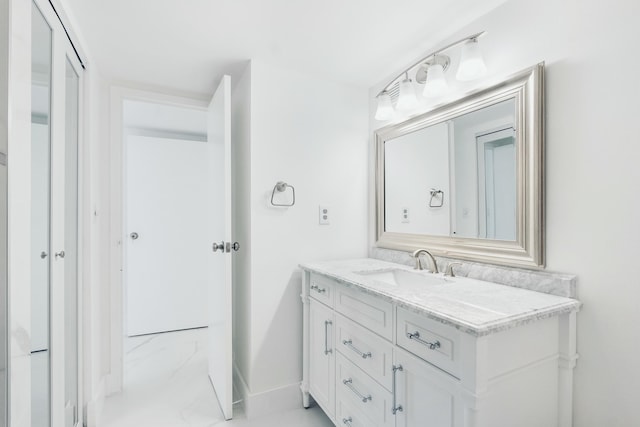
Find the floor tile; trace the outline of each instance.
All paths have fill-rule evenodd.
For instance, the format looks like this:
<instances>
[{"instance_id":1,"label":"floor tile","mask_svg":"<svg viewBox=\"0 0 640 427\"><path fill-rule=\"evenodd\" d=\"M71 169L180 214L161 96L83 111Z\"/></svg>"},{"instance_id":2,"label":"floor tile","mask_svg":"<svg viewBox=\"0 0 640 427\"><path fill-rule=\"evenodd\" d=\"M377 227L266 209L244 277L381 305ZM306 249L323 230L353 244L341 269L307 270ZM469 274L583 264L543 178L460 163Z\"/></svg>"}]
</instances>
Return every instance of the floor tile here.
<instances>
[{"instance_id":1,"label":"floor tile","mask_svg":"<svg viewBox=\"0 0 640 427\"><path fill-rule=\"evenodd\" d=\"M206 328L129 338L125 340L125 366L124 389L122 393L108 398L105 403L101 425L105 427L139 427L143 426L200 427L222 426L253 427L281 427L286 426L309 427L329 427L333 425L319 408L301 409L275 414L257 419L247 420L240 405L234 406L234 419L229 421L223 419L207 374Z\"/></svg>"}]
</instances>

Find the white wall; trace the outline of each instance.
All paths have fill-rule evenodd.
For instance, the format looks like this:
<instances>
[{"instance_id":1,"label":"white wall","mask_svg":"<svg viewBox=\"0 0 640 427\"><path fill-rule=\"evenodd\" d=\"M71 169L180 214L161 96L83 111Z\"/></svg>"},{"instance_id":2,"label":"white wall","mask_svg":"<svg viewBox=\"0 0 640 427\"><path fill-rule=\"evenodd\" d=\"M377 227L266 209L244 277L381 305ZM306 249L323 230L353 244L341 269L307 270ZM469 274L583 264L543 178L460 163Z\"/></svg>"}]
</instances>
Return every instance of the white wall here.
<instances>
[{"instance_id":1,"label":"white wall","mask_svg":"<svg viewBox=\"0 0 640 427\"><path fill-rule=\"evenodd\" d=\"M84 334L84 391L87 404L86 417L89 426L94 426L101 409L106 392L106 377L110 369L110 307L109 196L110 189L109 174L110 161L109 156L109 95L107 82L96 67L89 63L84 75L86 116L84 136L86 140L84 161L86 165L85 186L86 204L83 208L87 214L85 238L84 244L88 251L83 269Z\"/></svg>"},{"instance_id":2,"label":"white wall","mask_svg":"<svg viewBox=\"0 0 640 427\"><path fill-rule=\"evenodd\" d=\"M302 332L300 290L301 274L297 267L301 261L366 256L367 196L365 191L367 176L367 90L330 82L318 76L306 75L253 61L250 68L251 83L250 94L251 103L250 150L248 154L245 134L240 157L245 159L250 154L250 171L245 164L244 176L239 183L244 192L248 191L246 179L250 180L250 236L250 262L250 289L243 288L243 297L249 306L249 315L242 320L250 323L250 340L241 344L248 347L248 361L244 355L237 356L240 373L246 381L251 395L286 389L292 391L293 405L300 405L299 383L301 379ZM269 203L273 186L282 179L296 188L296 205L289 208L274 208ZM331 206L331 225L318 225L318 208L320 204ZM245 100L247 95L246 82L241 81ZM284 403L276 401L276 407Z\"/></svg>"},{"instance_id":3,"label":"white wall","mask_svg":"<svg viewBox=\"0 0 640 427\"><path fill-rule=\"evenodd\" d=\"M638 338L640 282L632 271L640 256L638 241L640 234L640 195L637 184L640 180L638 136L640 132L637 73L640 63L636 54L638 35L637 18L640 14L640 2L623 0L608 2L593 0L560 2L552 0L511 0L475 22L452 35L451 40L482 30L488 31L481 41L490 72L485 81L497 79L542 61L546 61L546 231L547 270L578 274L579 299L585 304L578 317L578 351L580 355L575 372L574 397L574 425L579 427L628 426L640 424L637 407L640 373L637 364L640 342ZM458 84L454 88L462 89L469 86ZM375 109L371 95L370 112Z\"/></svg>"},{"instance_id":4,"label":"white wall","mask_svg":"<svg viewBox=\"0 0 640 427\"><path fill-rule=\"evenodd\" d=\"M31 107L30 103L31 95L31 2L12 0L0 2L2 8L0 28L8 32L8 41L4 38L0 41L2 45L8 44L10 57L8 61L0 61L4 65L0 74L8 72L8 79L0 82L1 119L3 123L2 132L8 143L8 254L9 315L10 357L9 387L10 403L10 426L31 425L30 401L31 397L30 334L30 286L24 286L30 283L31 239L30 197L24 197L30 193L31 179L30 175L31 153L30 149Z\"/></svg>"},{"instance_id":5,"label":"white wall","mask_svg":"<svg viewBox=\"0 0 640 427\"><path fill-rule=\"evenodd\" d=\"M478 179L478 157L476 136L480 133L495 129L507 125L513 125L514 119L513 113L508 116L496 118L488 121L482 120L480 124L475 120L454 120L455 152L456 217L456 236L461 237L478 237L479 220ZM513 103L509 103L514 111Z\"/></svg>"}]
</instances>

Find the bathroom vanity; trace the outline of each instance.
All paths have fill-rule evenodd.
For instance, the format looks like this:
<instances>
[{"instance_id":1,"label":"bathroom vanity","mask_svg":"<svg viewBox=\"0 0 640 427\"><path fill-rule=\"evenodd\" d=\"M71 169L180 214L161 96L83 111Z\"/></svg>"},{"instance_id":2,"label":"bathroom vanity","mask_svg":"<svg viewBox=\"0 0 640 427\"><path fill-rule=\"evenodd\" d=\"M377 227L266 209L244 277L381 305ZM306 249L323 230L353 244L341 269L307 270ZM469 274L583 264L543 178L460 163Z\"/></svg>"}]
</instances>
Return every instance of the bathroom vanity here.
<instances>
[{"instance_id":1,"label":"bathroom vanity","mask_svg":"<svg viewBox=\"0 0 640 427\"><path fill-rule=\"evenodd\" d=\"M310 406L310 395L337 426L367 427L382 426L410 427L417 426L450 427L570 427L572 423L572 385L576 354L575 316L580 304L577 300L463 277L447 277L413 269L407 266L374 259L361 259L303 264L302 298L304 307L303 372L302 390L304 407Z\"/></svg>"}]
</instances>

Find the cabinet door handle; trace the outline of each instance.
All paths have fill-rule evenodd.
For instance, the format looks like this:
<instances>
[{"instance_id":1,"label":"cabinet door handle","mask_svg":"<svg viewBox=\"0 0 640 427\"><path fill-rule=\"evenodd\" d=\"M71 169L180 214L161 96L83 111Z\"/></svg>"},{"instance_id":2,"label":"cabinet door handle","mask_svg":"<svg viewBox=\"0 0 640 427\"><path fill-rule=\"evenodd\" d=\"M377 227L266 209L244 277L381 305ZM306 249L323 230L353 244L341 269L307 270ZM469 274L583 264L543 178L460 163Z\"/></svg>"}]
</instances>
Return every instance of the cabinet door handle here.
<instances>
[{"instance_id":1,"label":"cabinet door handle","mask_svg":"<svg viewBox=\"0 0 640 427\"><path fill-rule=\"evenodd\" d=\"M398 411L403 412L403 406L397 404L397 380L396 376L398 371L403 371L402 365L393 365L392 368L392 414L395 415Z\"/></svg>"},{"instance_id":2,"label":"cabinet door handle","mask_svg":"<svg viewBox=\"0 0 640 427\"><path fill-rule=\"evenodd\" d=\"M326 289L325 288L321 288L317 285L311 285L310 288L312 290L314 290L319 293L325 293L326 291Z\"/></svg>"},{"instance_id":3,"label":"cabinet door handle","mask_svg":"<svg viewBox=\"0 0 640 427\"><path fill-rule=\"evenodd\" d=\"M431 342L426 341L420 338L420 333L417 331L413 333L408 333L406 334L407 336L410 340L414 340L428 347L429 347L430 350L434 350L440 348L441 345L439 341Z\"/></svg>"},{"instance_id":4,"label":"cabinet door handle","mask_svg":"<svg viewBox=\"0 0 640 427\"><path fill-rule=\"evenodd\" d=\"M354 346L353 347L352 340L350 339L348 340L343 340L342 344L346 346L349 348L359 355L364 359L372 357L372 356L371 352L369 352L365 353L361 351Z\"/></svg>"},{"instance_id":5,"label":"cabinet door handle","mask_svg":"<svg viewBox=\"0 0 640 427\"><path fill-rule=\"evenodd\" d=\"M348 427L352 427L352 417L347 417L349 418L344 418L342 419L342 423Z\"/></svg>"},{"instance_id":6,"label":"cabinet door handle","mask_svg":"<svg viewBox=\"0 0 640 427\"><path fill-rule=\"evenodd\" d=\"M371 395L366 395L366 396L361 393L354 387L352 383L353 383L352 378L347 378L342 381L344 385L348 387L356 396L361 399L363 403L365 403L373 399Z\"/></svg>"},{"instance_id":7,"label":"cabinet door handle","mask_svg":"<svg viewBox=\"0 0 640 427\"><path fill-rule=\"evenodd\" d=\"M324 354L327 355L331 353L332 353L332 349L328 348L328 329L331 324L332 326L332 321L328 320L327 320L324 322L325 326L325 349Z\"/></svg>"}]
</instances>

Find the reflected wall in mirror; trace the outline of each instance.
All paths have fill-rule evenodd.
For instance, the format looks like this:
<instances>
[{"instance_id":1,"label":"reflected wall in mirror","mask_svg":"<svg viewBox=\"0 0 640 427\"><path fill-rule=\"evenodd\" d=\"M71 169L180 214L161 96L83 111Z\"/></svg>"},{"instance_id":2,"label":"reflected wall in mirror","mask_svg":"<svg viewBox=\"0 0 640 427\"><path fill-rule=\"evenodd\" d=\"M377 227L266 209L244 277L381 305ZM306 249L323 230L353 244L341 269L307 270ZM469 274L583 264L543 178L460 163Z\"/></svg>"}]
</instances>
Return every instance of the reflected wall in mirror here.
<instances>
[{"instance_id":1,"label":"reflected wall in mirror","mask_svg":"<svg viewBox=\"0 0 640 427\"><path fill-rule=\"evenodd\" d=\"M31 129L32 133L31 148L32 161L31 206L32 210L31 223L31 324L31 363L32 367L31 388L32 427L45 427L50 425L50 309L50 248L51 140L50 113L52 62L52 31L44 17L36 5L32 3L32 118Z\"/></svg>"},{"instance_id":2,"label":"reflected wall in mirror","mask_svg":"<svg viewBox=\"0 0 640 427\"><path fill-rule=\"evenodd\" d=\"M8 354L8 295L7 290L8 242L7 238L8 204L7 169L7 142L5 136L1 134L0 139L0 426L8 426ZM5 42L0 39L0 43Z\"/></svg>"},{"instance_id":3,"label":"reflected wall in mirror","mask_svg":"<svg viewBox=\"0 0 640 427\"><path fill-rule=\"evenodd\" d=\"M516 177L515 100L513 98L386 141L384 145L385 169L385 231L431 235L497 239L514 241L516 233Z\"/></svg>"},{"instance_id":4,"label":"reflected wall in mirror","mask_svg":"<svg viewBox=\"0 0 640 427\"><path fill-rule=\"evenodd\" d=\"M469 95L459 100L403 122L385 127L376 132L377 155L376 174L377 218L377 246L391 249L412 250L423 247L441 255L508 265L534 267L543 267L543 201L542 197L543 145L543 63L495 86Z\"/></svg>"}]
</instances>

